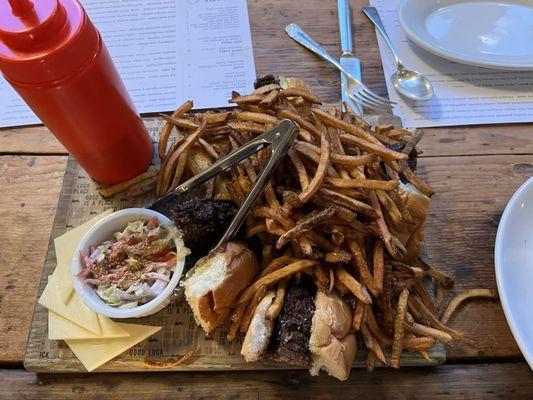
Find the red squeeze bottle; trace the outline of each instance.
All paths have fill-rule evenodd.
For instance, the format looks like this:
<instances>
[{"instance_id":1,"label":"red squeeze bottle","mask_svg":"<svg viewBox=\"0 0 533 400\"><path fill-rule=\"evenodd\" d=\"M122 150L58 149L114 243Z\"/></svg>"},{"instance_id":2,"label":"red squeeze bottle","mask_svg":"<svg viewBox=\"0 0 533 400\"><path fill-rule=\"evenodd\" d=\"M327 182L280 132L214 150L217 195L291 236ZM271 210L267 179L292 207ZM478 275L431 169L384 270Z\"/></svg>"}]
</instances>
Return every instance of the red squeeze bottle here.
<instances>
[{"instance_id":1,"label":"red squeeze bottle","mask_svg":"<svg viewBox=\"0 0 533 400\"><path fill-rule=\"evenodd\" d=\"M146 170L152 159L153 151L151 140L113 63L99 33L91 22L79 2L75 0L40 0L33 2L29 0L0 0L0 72L41 120L71 153L94 180L104 184L112 184L127 180Z\"/></svg>"}]
</instances>

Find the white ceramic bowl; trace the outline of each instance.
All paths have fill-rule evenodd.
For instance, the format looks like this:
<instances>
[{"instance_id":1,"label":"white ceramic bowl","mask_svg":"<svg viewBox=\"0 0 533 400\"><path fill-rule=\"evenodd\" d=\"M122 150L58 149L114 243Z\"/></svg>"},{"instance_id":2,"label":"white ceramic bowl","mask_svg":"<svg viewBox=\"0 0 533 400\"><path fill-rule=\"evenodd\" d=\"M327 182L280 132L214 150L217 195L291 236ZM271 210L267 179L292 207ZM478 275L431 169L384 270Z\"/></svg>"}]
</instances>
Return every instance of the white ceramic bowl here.
<instances>
[{"instance_id":1,"label":"white ceramic bowl","mask_svg":"<svg viewBox=\"0 0 533 400\"><path fill-rule=\"evenodd\" d=\"M530 367L533 369L533 237L533 177L528 180L517 190L508 203L501 218L496 238L495 253L495 264L497 284L500 297L507 320L514 337Z\"/></svg>"},{"instance_id":2,"label":"white ceramic bowl","mask_svg":"<svg viewBox=\"0 0 533 400\"><path fill-rule=\"evenodd\" d=\"M76 249L72 262L72 274L73 284L76 292L87 306L99 314L114 318L135 318L150 315L161 310L170 302L170 298L182 275L185 262L184 258L177 261L176 267L170 280L161 294L147 303L131 309L121 309L107 305L96 293L94 289L89 285L84 285L84 278L76 276L82 268L79 258L79 252L88 253L89 246L93 245L97 245L107 240L112 239L114 233L122 230L126 227L128 223L142 218L149 219L154 216L157 217L160 223L166 223L171 221L165 216L155 211L143 208L128 208L113 213L104 218L94 225L83 237L80 241ZM177 247L184 245L181 243L177 243Z\"/></svg>"}]
</instances>

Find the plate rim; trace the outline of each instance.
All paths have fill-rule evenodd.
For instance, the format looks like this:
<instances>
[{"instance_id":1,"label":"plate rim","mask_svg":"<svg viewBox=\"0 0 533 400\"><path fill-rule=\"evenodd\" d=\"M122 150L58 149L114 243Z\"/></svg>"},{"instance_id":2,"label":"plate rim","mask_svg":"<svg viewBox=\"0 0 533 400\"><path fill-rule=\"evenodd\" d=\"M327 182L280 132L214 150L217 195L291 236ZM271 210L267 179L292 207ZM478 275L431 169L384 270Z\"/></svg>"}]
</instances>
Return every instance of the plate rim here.
<instances>
[{"instance_id":1,"label":"plate rim","mask_svg":"<svg viewBox=\"0 0 533 400\"><path fill-rule=\"evenodd\" d=\"M518 324L513 316L511 306L509 303L504 286L503 269L501 258L503 257L502 253L503 241L503 231L517 202L525 191L529 189L533 184L533 176L527 179L514 193L507 203L499 223L495 240L494 259L496 282L500 300L507 322L515 340L521 352L529 366L533 371L533 345L527 346Z\"/></svg>"},{"instance_id":2,"label":"plate rim","mask_svg":"<svg viewBox=\"0 0 533 400\"><path fill-rule=\"evenodd\" d=\"M463 64L480 67L503 70L529 71L533 70L533 63L523 64L519 64L507 63L503 64L498 62L482 61L478 61L453 55L446 51L434 46L423 40L416 34L413 31L403 17L403 11L415 0L401 0L398 10L398 18L402 29L410 40L423 49L433 54L445 59ZM471 2L471 0L459 0L465 3L467 2ZM486 0L489 2L498 2L495 0Z\"/></svg>"}]
</instances>

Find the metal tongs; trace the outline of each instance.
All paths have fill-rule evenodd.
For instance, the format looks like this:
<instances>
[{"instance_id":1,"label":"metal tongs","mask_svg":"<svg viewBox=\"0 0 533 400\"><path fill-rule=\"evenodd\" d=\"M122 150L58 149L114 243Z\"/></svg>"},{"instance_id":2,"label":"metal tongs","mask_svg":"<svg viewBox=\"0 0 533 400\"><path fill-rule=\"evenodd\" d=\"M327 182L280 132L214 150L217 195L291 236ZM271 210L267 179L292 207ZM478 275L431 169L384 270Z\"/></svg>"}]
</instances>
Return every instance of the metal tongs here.
<instances>
[{"instance_id":1,"label":"metal tongs","mask_svg":"<svg viewBox=\"0 0 533 400\"><path fill-rule=\"evenodd\" d=\"M169 205L175 202L175 197L180 196L193 189L243 160L271 145L271 153L268 162L257 178L252 188L222 237L217 244L211 251L221 246L232 239L239 229L276 168L287 153L291 144L299 131L299 127L295 122L286 119L281 121L278 125L267 132L257 137L213 164L208 168L180 185L152 204L147 208L163 213L169 210Z\"/></svg>"}]
</instances>

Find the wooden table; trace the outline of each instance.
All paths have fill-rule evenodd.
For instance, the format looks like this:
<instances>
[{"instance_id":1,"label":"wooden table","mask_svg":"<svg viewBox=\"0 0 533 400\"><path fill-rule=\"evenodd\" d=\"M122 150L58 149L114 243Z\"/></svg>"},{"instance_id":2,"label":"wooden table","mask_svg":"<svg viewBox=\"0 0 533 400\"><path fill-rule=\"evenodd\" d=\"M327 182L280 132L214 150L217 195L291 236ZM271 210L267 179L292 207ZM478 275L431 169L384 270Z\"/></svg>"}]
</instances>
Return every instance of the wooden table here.
<instances>
[{"instance_id":1,"label":"wooden table","mask_svg":"<svg viewBox=\"0 0 533 400\"><path fill-rule=\"evenodd\" d=\"M312 378L305 372L184 373L52 375L36 375L23 371L22 358L53 217L67 159L66 151L44 127L0 129L0 344L0 398L100 398L111 393L119 398L131 398L132 394L142 398L201 397L274 398L279 396L393 398L530 398L533 393L533 375L524 361L506 323L500 303L485 301L469 303L452 322L452 326L467 333L466 340L448 347L448 364L428 369L407 368L396 371L381 369L371 374L355 369L348 382L340 383L327 377ZM463 127L428 129L421 145L424 151L419 163L419 174L437 189L438 207L432 207L426 237L432 244L429 258L441 268L456 277L456 291L474 287L494 288L493 245L499 219L506 203L515 189L533 173L533 142L531 125ZM284 0L249 0L249 7L257 75L270 73L303 78L327 102L339 101L339 74L285 36L283 27L290 22L297 22L334 55L339 55L339 37L335 1L308 0L304 2ZM383 94L387 94L374 32L359 11L365 0L352 0L355 28L354 37L356 49L364 66L363 77L368 86Z\"/></svg>"}]
</instances>

